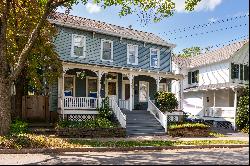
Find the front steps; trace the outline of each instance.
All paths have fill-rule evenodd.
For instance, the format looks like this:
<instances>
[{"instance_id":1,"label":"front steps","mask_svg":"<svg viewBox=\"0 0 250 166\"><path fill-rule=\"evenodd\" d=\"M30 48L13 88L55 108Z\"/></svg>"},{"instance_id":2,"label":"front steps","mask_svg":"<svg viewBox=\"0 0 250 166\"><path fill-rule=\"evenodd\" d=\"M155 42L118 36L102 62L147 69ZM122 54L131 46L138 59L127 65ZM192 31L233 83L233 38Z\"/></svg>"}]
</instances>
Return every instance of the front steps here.
<instances>
[{"instance_id":1,"label":"front steps","mask_svg":"<svg viewBox=\"0 0 250 166\"><path fill-rule=\"evenodd\" d=\"M160 135L164 135L166 134L164 129L159 122L155 119L153 115L149 112L145 110L134 110L132 111L124 110L122 111L125 115L126 113L126 130L127 136L147 136Z\"/></svg>"}]
</instances>

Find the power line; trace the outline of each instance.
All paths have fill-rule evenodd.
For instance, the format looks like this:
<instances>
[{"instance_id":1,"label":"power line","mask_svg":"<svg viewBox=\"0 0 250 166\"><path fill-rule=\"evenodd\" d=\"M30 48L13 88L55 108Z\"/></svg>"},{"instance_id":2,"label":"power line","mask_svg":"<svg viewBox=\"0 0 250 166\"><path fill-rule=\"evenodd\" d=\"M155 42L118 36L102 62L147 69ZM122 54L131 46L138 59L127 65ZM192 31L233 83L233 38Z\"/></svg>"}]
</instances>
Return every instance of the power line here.
<instances>
[{"instance_id":1,"label":"power line","mask_svg":"<svg viewBox=\"0 0 250 166\"><path fill-rule=\"evenodd\" d=\"M236 42L233 41L236 41L241 39L246 40L249 38L249 35L245 35L240 37L239 37L225 42L212 45L202 48L200 48L201 53L203 51L213 51L210 49L214 49L222 47L236 43L238 43L242 41L243 40ZM180 54L184 52L182 51L180 51L177 53L175 54ZM234 42L235 43L231 43L233 42Z\"/></svg>"},{"instance_id":2,"label":"power line","mask_svg":"<svg viewBox=\"0 0 250 166\"><path fill-rule=\"evenodd\" d=\"M175 29L171 31L165 32L164 33L165 35L169 35L170 33L170 35L181 32L185 32L190 29L194 29L192 30L205 27L210 26L216 24L223 23L235 20L242 18L249 17L249 13L241 16L239 16L233 17L225 19L218 20L213 22L211 22L204 24L200 24L192 26L181 28Z\"/></svg>"},{"instance_id":3,"label":"power line","mask_svg":"<svg viewBox=\"0 0 250 166\"><path fill-rule=\"evenodd\" d=\"M241 25L237 25L229 27L222 28L214 30L204 32L192 34L191 35L181 36L173 38L174 39L179 39L191 37L200 35L204 35L210 33L217 32L225 30L230 30L228 29L236 28L240 27L247 26L247 24L239 24Z\"/></svg>"}]
</instances>

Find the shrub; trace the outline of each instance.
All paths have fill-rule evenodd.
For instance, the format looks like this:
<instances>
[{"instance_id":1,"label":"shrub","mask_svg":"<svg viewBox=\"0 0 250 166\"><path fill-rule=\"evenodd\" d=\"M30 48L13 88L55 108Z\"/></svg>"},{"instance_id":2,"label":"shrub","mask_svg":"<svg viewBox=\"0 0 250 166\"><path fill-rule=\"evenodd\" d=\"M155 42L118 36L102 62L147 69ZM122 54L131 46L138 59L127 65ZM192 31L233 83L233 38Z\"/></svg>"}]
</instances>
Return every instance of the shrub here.
<instances>
[{"instance_id":1,"label":"shrub","mask_svg":"<svg viewBox=\"0 0 250 166\"><path fill-rule=\"evenodd\" d=\"M25 122L21 120L17 119L15 121L14 120L10 126L10 133L13 134L22 134L26 132L27 132L28 127L28 123Z\"/></svg>"},{"instance_id":2,"label":"shrub","mask_svg":"<svg viewBox=\"0 0 250 166\"><path fill-rule=\"evenodd\" d=\"M239 99L237 107L236 122L237 126L240 130L248 127L246 126L249 126L249 90L248 86L245 90L244 88L243 94Z\"/></svg>"},{"instance_id":3,"label":"shrub","mask_svg":"<svg viewBox=\"0 0 250 166\"><path fill-rule=\"evenodd\" d=\"M155 96L155 100L156 106L161 110L159 111L166 112L173 112L176 107L178 106L178 102L174 94L169 92L163 91L159 91L155 94L154 98Z\"/></svg>"},{"instance_id":4,"label":"shrub","mask_svg":"<svg viewBox=\"0 0 250 166\"><path fill-rule=\"evenodd\" d=\"M115 127L115 123L114 125L112 122L105 118L97 117L99 118L93 119L95 120L78 121L69 121L65 120L61 121L57 124L56 128L111 128Z\"/></svg>"},{"instance_id":5,"label":"shrub","mask_svg":"<svg viewBox=\"0 0 250 166\"><path fill-rule=\"evenodd\" d=\"M209 126L202 123L189 123L185 122L187 123L173 123L168 125L168 128L170 129L174 129L189 128L209 128Z\"/></svg>"},{"instance_id":6,"label":"shrub","mask_svg":"<svg viewBox=\"0 0 250 166\"><path fill-rule=\"evenodd\" d=\"M107 96L102 102L102 106L99 108L97 108L98 113L99 111L98 117L102 118L106 118L110 120L112 119L112 110L109 105L109 99Z\"/></svg>"}]
</instances>

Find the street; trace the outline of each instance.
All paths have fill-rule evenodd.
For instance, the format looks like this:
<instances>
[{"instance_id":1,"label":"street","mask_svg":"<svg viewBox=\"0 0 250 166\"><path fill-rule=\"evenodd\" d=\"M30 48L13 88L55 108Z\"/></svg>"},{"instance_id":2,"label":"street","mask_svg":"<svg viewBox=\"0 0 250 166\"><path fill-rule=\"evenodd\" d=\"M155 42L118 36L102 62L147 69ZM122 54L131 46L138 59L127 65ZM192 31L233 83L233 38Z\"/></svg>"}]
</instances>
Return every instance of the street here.
<instances>
[{"instance_id":1,"label":"street","mask_svg":"<svg viewBox=\"0 0 250 166\"><path fill-rule=\"evenodd\" d=\"M34 165L53 164L64 164L68 165L75 164L81 164L88 165L86 164L97 165L104 164L127 165L140 165L144 164L151 165L161 164L178 165L182 164L187 165L220 165L224 164L231 165L249 165L249 148L233 148L231 149L225 148L223 149L188 149L174 150L152 151L141 151L119 152L83 152L85 153L77 152L70 152L58 154L0 154L0 162L2 165L17 164L30 164Z\"/></svg>"}]
</instances>

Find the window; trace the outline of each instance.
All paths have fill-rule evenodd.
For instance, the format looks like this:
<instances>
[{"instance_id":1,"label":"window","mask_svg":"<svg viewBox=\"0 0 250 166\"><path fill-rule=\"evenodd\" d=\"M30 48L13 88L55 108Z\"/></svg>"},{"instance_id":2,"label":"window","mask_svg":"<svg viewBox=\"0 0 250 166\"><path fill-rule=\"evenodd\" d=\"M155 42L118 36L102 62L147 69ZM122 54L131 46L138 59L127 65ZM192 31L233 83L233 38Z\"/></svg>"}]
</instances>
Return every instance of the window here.
<instances>
[{"instance_id":1,"label":"window","mask_svg":"<svg viewBox=\"0 0 250 166\"><path fill-rule=\"evenodd\" d=\"M146 102L148 98L148 90L149 92L148 86L148 82L142 81L140 81L139 84L139 102Z\"/></svg>"},{"instance_id":2,"label":"window","mask_svg":"<svg viewBox=\"0 0 250 166\"><path fill-rule=\"evenodd\" d=\"M67 96L74 96L74 76L65 76L64 81L64 95Z\"/></svg>"},{"instance_id":3,"label":"window","mask_svg":"<svg viewBox=\"0 0 250 166\"><path fill-rule=\"evenodd\" d=\"M197 71L189 72L188 73L188 84L198 83L199 77L198 79L199 74L199 70L195 70Z\"/></svg>"},{"instance_id":4,"label":"window","mask_svg":"<svg viewBox=\"0 0 250 166\"><path fill-rule=\"evenodd\" d=\"M135 45L128 44L127 47L127 64L137 65L138 63L138 47L139 46Z\"/></svg>"},{"instance_id":5,"label":"window","mask_svg":"<svg viewBox=\"0 0 250 166\"><path fill-rule=\"evenodd\" d=\"M113 41L107 40L102 39L101 42L101 60L108 61L113 61Z\"/></svg>"},{"instance_id":6,"label":"window","mask_svg":"<svg viewBox=\"0 0 250 166\"><path fill-rule=\"evenodd\" d=\"M234 79L239 79L239 65L237 64L231 63L231 78Z\"/></svg>"},{"instance_id":7,"label":"window","mask_svg":"<svg viewBox=\"0 0 250 166\"><path fill-rule=\"evenodd\" d=\"M160 64L160 50L159 49L155 49L151 48L150 51L150 67L159 68Z\"/></svg>"},{"instance_id":8,"label":"window","mask_svg":"<svg viewBox=\"0 0 250 166\"><path fill-rule=\"evenodd\" d=\"M71 56L74 57L83 57L83 58L85 57L86 47L86 38L85 36L73 34L72 37L72 41Z\"/></svg>"},{"instance_id":9,"label":"window","mask_svg":"<svg viewBox=\"0 0 250 166\"><path fill-rule=\"evenodd\" d=\"M159 91L167 91L167 84L165 83L159 83Z\"/></svg>"},{"instance_id":10,"label":"window","mask_svg":"<svg viewBox=\"0 0 250 166\"><path fill-rule=\"evenodd\" d=\"M87 88L88 86L87 90L88 88L87 96L92 97L97 97L97 78L88 78L87 81Z\"/></svg>"},{"instance_id":11,"label":"window","mask_svg":"<svg viewBox=\"0 0 250 166\"><path fill-rule=\"evenodd\" d=\"M240 64L240 80L243 80L243 71L244 73L243 68L243 64Z\"/></svg>"}]
</instances>

